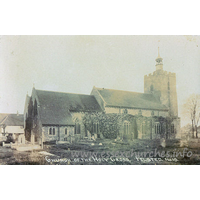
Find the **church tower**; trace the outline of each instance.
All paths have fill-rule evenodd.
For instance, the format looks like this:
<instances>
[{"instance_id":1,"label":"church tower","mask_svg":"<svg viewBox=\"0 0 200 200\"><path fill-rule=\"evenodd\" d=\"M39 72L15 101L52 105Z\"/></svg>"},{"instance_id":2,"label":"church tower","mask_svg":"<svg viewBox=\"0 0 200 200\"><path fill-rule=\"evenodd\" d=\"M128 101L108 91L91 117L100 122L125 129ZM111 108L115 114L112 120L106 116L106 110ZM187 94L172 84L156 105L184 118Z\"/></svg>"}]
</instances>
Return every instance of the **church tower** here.
<instances>
[{"instance_id":1,"label":"church tower","mask_svg":"<svg viewBox=\"0 0 200 200\"><path fill-rule=\"evenodd\" d=\"M163 70L163 58L160 57L159 48L158 49L158 56L155 61L156 61L156 69L152 74L146 75L144 77L144 93L151 93L158 99L159 99L162 104L166 106L169 110L169 116L174 117L178 117L178 109L177 100L176 81L176 74L174 73L168 72Z\"/></svg>"}]
</instances>

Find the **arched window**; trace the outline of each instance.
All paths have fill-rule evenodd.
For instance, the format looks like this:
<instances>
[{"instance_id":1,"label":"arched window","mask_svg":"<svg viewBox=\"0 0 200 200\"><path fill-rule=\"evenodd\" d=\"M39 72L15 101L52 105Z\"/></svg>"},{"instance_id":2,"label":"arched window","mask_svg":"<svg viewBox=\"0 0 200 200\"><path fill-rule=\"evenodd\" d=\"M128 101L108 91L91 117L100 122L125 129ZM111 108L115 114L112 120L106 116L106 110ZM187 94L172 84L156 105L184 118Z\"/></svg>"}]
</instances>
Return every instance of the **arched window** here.
<instances>
[{"instance_id":1,"label":"arched window","mask_svg":"<svg viewBox=\"0 0 200 200\"><path fill-rule=\"evenodd\" d=\"M52 128L49 128L49 135L52 135Z\"/></svg>"},{"instance_id":2,"label":"arched window","mask_svg":"<svg viewBox=\"0 0 200 200\"><path fill-rule=\"evenodd\" d=\"M55 135L55 128L53 128L53 135Z\"/></svg>"},{"instance_id":3,"label":"arched window","mask_svg":"<svg viewBox=\"0 0 200 200\"><path fill-rule=\"evenodd\" d=\"M79 120L77 117L75 121L74 134L80 134L81 132L81 127L79 121Z\"/></svg>"},{"instance_id":4,"label":"arched window","mask_svg":"<svg viewBox=\"0 0 200 200\"><path fill-rule=\"evenodd\" d=\"M99 122L94 122L93 125L93 132L94 134L98 134L99 132Z\"/></svg>"},{"instance_id":5,"label":"arched window","mask_svg":"<svg viewBox=\"0 0 200 200\"><path fill-rule=\"evenodd\" d=\"M129 134L129 133L130 129L129 131L130 127L130 122L125 121L124 124L124 134Z\"/></svg>"},{"instance_id":6,"label":"arched window","mask_svg":"<svg viewBox=\"0 0 200 200\"><path fill-rule=\"evenodd\" d=\"M159 122L156 122L155 125L155 134L160 134L161 132L161 126Z\"/></svg>"},{"instance_id":7,"label":"arched window","mask_svg":"<svg viewBox=\"0 0 200 200\"><path fill-rule=\"evenodd\" d=\"M65 128L65 135L67 135L67 128Z\"/></svg>"},{"instance_id":8,"label":"arched window","mask_svg":"<svg viewBox=\"0 0 200 200\"><path fill-rule=\"evenodd\" d=\"M75 124L75 128L74 133L76 134L80 134L80 126L79 122L76 122Z\"/></svg>"},{"instance_id":9,"label":"arched window","mask_svg":"<svg viewBox=\"0 0 200 200\"><path fill-rule=\"evenodd\" d=\"M49 128L49 135L55 135L55 128Z\"/></svg>"}]
</instances>

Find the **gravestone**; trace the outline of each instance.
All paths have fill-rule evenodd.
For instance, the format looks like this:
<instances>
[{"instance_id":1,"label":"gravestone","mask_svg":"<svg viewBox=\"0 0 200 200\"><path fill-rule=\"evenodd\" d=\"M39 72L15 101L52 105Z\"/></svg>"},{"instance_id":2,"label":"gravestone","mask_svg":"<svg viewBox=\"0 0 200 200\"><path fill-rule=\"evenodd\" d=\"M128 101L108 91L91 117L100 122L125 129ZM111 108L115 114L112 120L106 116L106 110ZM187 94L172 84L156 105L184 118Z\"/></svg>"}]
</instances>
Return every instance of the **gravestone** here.
<instances>
[{"instance_id":1,"label":"gravestone","mask_svg":"<svg viewBox=\"0 0 200 200\"><path fill-rule=\"evenodd\" d=\"M23 135L19 135L18 140L18 144L25 144L25 136Z\"/></svg>"},{"instance_id":2,"label":"gravestone","mask_svg":"<svg viewBox=\"0 0 200 200\"><path fill-rule=\"evenodd\" d=\"M162 138L161 141L161 145L164 149L166 146L166 142L164 138Z\"/></svg>"}]
</instances>

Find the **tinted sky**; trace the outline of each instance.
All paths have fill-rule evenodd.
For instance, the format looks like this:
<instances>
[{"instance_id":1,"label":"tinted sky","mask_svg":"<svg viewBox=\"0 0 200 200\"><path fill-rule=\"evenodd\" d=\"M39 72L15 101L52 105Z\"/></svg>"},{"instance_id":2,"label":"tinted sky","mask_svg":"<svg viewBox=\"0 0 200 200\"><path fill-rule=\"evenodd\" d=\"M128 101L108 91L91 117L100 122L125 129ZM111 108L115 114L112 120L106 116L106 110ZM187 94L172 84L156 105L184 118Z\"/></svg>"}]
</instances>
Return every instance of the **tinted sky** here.
<instances>
[{"instance_id":1,"label":"tinted sky","mask_svg":"<svg viewBox=\"0 0 200 200\"><path fill-rule=\"evenodd\" d=\"M143 92L144 82L144 75L155 71L155 59L158 53L158 44L160 48L160 54L163 59L164 70L168 71L175 72L177 77L177 87L179 110L179 114L181 117L181 106L189 95L193 93L200 93L200 36L0 36L0 64L1 68L0 77L0 112L23 112L26 93L31 94L32 88L34 83L36 89L58 91L76 93L90 94L93 86L139 92ZM182 120L182 125L185 125L186 121Z\"/></svg>"}]
</instances>

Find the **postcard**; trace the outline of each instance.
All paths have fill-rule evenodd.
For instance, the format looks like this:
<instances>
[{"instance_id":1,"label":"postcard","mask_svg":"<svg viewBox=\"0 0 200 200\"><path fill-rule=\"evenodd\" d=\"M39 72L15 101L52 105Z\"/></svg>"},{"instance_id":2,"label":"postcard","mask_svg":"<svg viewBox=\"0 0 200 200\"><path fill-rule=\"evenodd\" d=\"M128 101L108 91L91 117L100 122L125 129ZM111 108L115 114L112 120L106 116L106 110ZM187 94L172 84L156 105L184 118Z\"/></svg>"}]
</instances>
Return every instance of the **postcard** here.
<instances>
[{"instance_id":1,"label":"postcard","mask_svg":"<svg viewBox=\"0 0 200 200\"><path fill-rule=\"evenodd\" d=\"M1 67L0 84L0 165L148 165L200 165L200 72L199 68L200 62L200 36L152 35L91 35L43 36L25 35L10 36L2 35L0 39L0 63Z\"/></svg>"}]
</instances>

